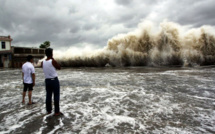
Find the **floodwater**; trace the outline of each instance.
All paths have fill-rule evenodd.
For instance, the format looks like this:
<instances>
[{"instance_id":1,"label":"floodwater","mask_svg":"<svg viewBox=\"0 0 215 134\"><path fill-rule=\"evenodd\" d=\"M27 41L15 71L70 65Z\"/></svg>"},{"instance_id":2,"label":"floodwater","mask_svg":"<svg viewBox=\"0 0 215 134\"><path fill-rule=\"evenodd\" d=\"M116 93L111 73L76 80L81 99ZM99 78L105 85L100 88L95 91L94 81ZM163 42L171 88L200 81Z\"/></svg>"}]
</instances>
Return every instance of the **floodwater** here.
<instances>
[{"instance_id":1,"label":"floodwater","mask_svg":"<svg viewBox=\"0 0 215 134\"><path fill-rule=\"evenodd\" d=\"M58 71L61 88L60 107L65 116L56 117L51 114L46 116L45 103L45 97L44 78L42 69L36 68L36 85L33 92L33 101L37 103L33 105L27 105L28 98L26 95L26 104L22 104L22 89L21 70L17 69L0 69L0 133L33 133L37 134L56 133L102 134L137 134L148 133L152 134L163 133L173 134L178 133L182 134L195 133L215 133L215 67L210 67L179 68L171 67L139 67L117 68L68 68Z\"/></svg>"}]
</instances>

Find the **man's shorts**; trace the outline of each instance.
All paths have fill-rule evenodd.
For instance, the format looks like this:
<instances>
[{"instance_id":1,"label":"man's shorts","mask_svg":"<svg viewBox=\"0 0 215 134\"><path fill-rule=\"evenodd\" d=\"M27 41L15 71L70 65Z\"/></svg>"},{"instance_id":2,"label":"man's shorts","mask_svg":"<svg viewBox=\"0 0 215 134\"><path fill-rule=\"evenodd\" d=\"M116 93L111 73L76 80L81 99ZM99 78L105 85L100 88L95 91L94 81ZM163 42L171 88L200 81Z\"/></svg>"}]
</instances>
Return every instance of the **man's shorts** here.
<instances>
[{"instance_id":1,"label":"man's shorts","mask_svg":"<svg viewBox=\"0 0 215 134\"><path fill-rule=\"evenodd\" d=\"M23 83L24 85L24 89L23 90L24 92L28 91L32 91L33 89L33 83L31 84Z\"/></svg>"}]
</instances>

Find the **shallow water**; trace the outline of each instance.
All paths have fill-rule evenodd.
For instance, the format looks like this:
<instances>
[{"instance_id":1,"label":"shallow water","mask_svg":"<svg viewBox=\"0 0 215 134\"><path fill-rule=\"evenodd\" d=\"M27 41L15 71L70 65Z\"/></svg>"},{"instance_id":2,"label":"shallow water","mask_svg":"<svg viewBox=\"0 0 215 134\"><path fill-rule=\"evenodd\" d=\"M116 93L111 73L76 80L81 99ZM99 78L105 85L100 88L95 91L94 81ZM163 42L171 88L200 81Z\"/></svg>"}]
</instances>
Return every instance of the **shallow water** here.
<instances>
[{"instance_id":1,"label":"shallow water","mask_svg":"<svg viewBox=\"0 0 215 134\"><path fill-rule=\"evenodd\" d=\"M65 116L60 117L55 117L51 115L46 115L45 104L45 98L44 77L41 69L36 69L36 85L33 92L33 100L36 104L29 106L27 104L21 104L23 84L21 78L21 70L15 69L1 69L0 72L0 133L34 133L38 134L55 133L78 133L82 134L91 133L129 134L140 133L168 133L173 134L178 133L182 134L193 133L215 133L215 67L181 68L172 68L162 67L158 68L142 67L132 67L130 68L79 68L73 69L69 68L58 71L61 88L61 96L60 107ZM26 96L26 103L29 98Z\"/></svg>"}]
</instances>

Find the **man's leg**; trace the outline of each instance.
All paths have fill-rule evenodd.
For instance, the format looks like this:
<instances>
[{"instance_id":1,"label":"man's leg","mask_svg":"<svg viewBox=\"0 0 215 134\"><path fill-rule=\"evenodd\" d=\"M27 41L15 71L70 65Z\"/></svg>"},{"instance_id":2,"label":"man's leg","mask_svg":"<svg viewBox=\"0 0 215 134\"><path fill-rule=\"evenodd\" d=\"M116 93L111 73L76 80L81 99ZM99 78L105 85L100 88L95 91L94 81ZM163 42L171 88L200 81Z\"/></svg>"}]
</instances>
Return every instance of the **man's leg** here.
<instances>
[{"instance_id":1,"label":"man's leg","mask_svg":"<svg viewBox=\"0 0 215 134\"><path fill-rule=\"evenodd\" d=\"M60 89L59 80L57 79L55 80L54 81L54 99L55 111L55 115L61 114L60 113L59 103L60 99Z\"/></svg>"},{"instance_id":2,"label":"man's leg","mask_svg":"<svg viewBox=\"0 0 215 134\"><path fill-rule=\"evenodd\" d=\"M26 92L23 91L22 103L25 103L25 98Z\"/></svg>"},{"instance_id":3,"label":"man's leg","mask_svg":"<svg viewBox=\"0 0 215 134\"><path fill-rule=\"evenodd\" d=\"M30 98L32 98L33 84L28 84L29 91L28 92L29 103L27 104L32 104L32 99Z\"/></svg>"},{"instance_id":4,"label":"man's leg","mask_svg":"<svg viewBox=\"0 0 215 134\"><path fill-rule=\"evenodd\" d=\"M28 91L29 103L27 104L32 104L31 98L32 96L32 91Z\"/></svg>"},{"instance_id":5,"label":"man's leg","mask_svg":"<svg viewBox=\"0 0 215 134\"><path fill-rule=\"evenodd\" d=\"M27 89L27 85L24 83L22 84L24 85L23 92L22 103L25 103L25 98Z\"/></svg>"},{"instance_id":6,"label":"man's leg","mask_svg":"<svg viewBox=\"0 0 215 134\"><path fill-rule=\"evenodd\" d=\"M45 83L46 81L46 107L47 113L51 113L52 109L52 92L50 80L46 80Z\"/></svg>"}]
</instances>

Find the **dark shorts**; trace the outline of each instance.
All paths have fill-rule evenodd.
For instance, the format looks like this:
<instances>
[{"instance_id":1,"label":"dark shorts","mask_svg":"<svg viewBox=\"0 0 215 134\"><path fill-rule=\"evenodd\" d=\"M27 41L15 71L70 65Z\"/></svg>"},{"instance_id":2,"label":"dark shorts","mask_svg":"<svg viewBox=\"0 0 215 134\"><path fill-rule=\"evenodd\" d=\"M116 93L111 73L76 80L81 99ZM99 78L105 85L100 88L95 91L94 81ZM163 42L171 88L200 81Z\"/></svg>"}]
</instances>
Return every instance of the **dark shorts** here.
<instances>
[{"instance_id":1,"label":"dark shorts","mask_svg":"<svg viewBox=\"0 0 215 134\"><path fill-rule=\"evenodd\" d=\"M23 91L25 92L28 91L32 91L33 89L33 83L31 84L23 83L24 85Z\"/></svg>"}]
</instances>

